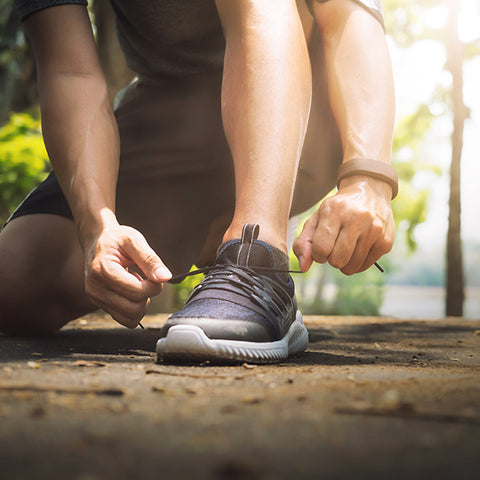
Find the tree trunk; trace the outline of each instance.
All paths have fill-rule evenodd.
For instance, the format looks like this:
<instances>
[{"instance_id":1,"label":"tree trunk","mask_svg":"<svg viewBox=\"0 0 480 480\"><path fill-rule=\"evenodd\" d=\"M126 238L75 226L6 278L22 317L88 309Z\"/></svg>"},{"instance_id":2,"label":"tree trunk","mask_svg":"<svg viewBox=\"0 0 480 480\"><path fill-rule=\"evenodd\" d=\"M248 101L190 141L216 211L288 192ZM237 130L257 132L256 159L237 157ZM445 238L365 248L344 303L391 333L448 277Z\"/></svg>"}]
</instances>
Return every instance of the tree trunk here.
<instances>
[{"instance_id":1,"label":"tree trunk","mask_svg":"<svg viewBox=\"0 0 480 480\"><path fill-rule=\"evenodd\" d=\"M97 32L96 36L99 59L107 81L109 91L109 95L112 103L117 92L128 84L133 79L133 73L128 67L118 41L116 31L114 14L109 1L105 0L95 0L93 4L93 10L95 17L95 24Z\"/></svg>"},{"instance_id":2,"label":"tree trunk","mask_svg":"<svg viewBox=\"0 0 480 480\"><path fill-rule=\"evenodd\" d=\"M446 311L446 316L463 316L464 290L464 278L461 237L461 159L463 144L464 123L466 115L466 108L463 101L463 47L458 35L458 20L459 2L455 0L448 0L449 10L449 18L446 41L447 53L447 68L451 73L453 82L451 95L452 101L453 115L452 153L450 172L450 188L448 232L447 236Z\"/></svg>"}]
</instances>

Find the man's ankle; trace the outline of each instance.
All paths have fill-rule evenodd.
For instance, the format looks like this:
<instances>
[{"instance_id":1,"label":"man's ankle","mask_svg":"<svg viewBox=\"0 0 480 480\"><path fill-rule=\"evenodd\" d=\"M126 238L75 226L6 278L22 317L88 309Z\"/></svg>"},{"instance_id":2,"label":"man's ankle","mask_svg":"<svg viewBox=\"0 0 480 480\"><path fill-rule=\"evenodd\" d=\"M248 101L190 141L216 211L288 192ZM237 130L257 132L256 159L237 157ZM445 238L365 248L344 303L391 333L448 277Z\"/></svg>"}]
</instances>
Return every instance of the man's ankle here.
<instances>
[{"instance_id":1,"label":"man's ankle","mask_svg":"<svg viewBox=\"0 0 480 480\"><path fill-rule=\"evenodd\" d=\"M280 234L273 229L269 229L268 226L260 224L260 231L259 235L258 240L262 241L284 252L284 253L288 253L287 251L286 232ZM225 233L223 238L223 242L227 242L231 240L238 239L242 238L242 231L244 223L240 226L239 226L234 223L232 223Z\"/></svg>"}]
</instances>

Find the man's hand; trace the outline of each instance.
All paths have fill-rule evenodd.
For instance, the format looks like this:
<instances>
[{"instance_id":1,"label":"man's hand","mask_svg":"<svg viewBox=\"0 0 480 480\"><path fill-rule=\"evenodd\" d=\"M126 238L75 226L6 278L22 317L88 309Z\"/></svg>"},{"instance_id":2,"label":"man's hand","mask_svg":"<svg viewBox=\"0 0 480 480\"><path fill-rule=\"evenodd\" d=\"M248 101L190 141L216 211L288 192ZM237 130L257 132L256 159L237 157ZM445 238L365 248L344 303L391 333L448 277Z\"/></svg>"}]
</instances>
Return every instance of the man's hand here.
<instances>
[{"instance_id":1,"label":"man's hand","mask_svg":"<svg viewBox=\"0 0 480 480\"><path fill-rule=\"evenodd\" d=\"M345 178L341 183L338 193L334 196L326 199L315 214L306 221L302 232L296 240L293 249L299 260L301 270L305 272L309 269L313 262L323 263L327 262L348 275L363 271L372 265L383 255L391 250L394 238L394 224L391 206L391 187L384 182L368 177L359 175Z\"/></svg>"},{"instance_id":2,"label":"man's hand","mask_svg":"<svg viewBox=\"0 0 480 480\"><path fill-rule=\"evenodd\" d=\"M105 229L92 241L85 245L85 279L86 293L94 303L110 314L119 323L130 328L135 328L144 316L151 297L159 294L163 287L163 283L171 278L171 273L148 244L142 234L133 228L116 224ZM143 273L146 278L142 278L137 272L131 272L127 269L135 265Z\"/></svg>"}]
</instances>

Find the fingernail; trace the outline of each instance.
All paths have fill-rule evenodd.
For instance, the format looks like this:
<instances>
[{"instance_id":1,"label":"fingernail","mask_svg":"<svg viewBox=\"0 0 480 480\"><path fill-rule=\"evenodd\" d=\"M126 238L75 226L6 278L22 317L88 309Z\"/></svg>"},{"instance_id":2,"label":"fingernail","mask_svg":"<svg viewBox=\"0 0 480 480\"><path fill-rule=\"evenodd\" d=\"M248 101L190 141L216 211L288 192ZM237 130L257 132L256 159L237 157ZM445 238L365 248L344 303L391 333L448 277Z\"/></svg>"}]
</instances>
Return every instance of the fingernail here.
<instances>
[{"instance_id":1,"label":"fingernail","mask_svg":"<svg viewBox=\"0 0 480 480\"><path fill-rule=\"evenodd\" d=\"M303 255L299 255L298 258L298 260L300 268L301 269L303 268L304 260L304 259Z\"/></svg>"},{"instance_id":2,"label":"fingernail","mask_svg":"<svg viewBox=\"0 0 480 480\"><path fill-rule=\"evenodd\" d=\"M164 266L160 267L158 267L154 272L153 274L156 279L164 281L170 278L172 275L168 268Z\"/></svg>"}]
</instances>

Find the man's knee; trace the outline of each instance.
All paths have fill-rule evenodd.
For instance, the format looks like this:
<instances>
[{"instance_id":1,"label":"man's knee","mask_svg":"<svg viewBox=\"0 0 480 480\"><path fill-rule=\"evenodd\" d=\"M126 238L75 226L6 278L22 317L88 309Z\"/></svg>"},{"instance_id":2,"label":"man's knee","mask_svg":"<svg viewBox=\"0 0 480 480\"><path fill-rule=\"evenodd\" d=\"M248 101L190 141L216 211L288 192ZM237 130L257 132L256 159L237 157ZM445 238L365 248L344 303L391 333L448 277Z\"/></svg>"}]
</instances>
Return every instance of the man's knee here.
<instances>
[{"instance_id":1,"label":"man's knee","mask_svg":"<svg viewBox=\"0 0 480 480\"><path fill-rule=\"evenodd\" d=\"M59 320L57 315L51 315L52 311L48 307L45 300L41 301L29 291L27 284L32 282L32 278L21 280L18 275L19 272L8 272L3 263L0 254L0 332L9 335L37 335L51 333L61 328L62 324Z\"/></svg>"},{"instance_id":2,"label":"man's knee","mask_svg":"<svg viewBox=\"0 0 480 480\"><path fill-rule=\"evenodd\" d=\"M0 331L7 334L18 335L30 335L50 333L56 331L71 320L87 312L88 308L83 291L82 265L83 259L76 241L75 227L72 221L52 215L29 215L13 220L0 234Z\"/></svg>"},{"instance_id":3,"label":"man's knee","mask_svg":"<svg viewBox=\"0 0 480 480\"><path fill-rule=\"evenodd\" d=\"M6 242L0 242L0 332L10 335L34 335L51 333L59 329L65 322L61 321L48 292L48 279L42 277L41 273L35 270L35 261L25 254L21 255Z\"/></svg>"},{"instance_id":4,"label":"man's knee","mask_svg":"<svg viewBox=\"0 0 480 480\"><path fill-rule=\"evenodd\" d=\"M254 32L256 26L261 26L262 28L282 22L282 24L294 14L298 12L295 0L216 0L216 6L225 34L236 33L242 37L246 34Z\"/></svg>"},{"instance_id":5,"label":"man's knee","mask_svg":"<svg viewBox=\"0 0 480 480\"><path fill-rule=\"evenodd\" d=\"M30 336L51 334L59 330L70 321L92 311L95 308L77 301L66 292L61 292L57 286L31 273L20 270L12 271L4 267L9 264L5 262L2 266L2 259L0 253L0 332L8 335L19 336Z\"/></svg>"},{"instance_id":6,"label":"man's knee","mask_svg":"<svg viewBox=\"0 0 480 480\"><path fill-rule=\"evenodd\" d=\"M0 334L3 334L11 336L32 336L47 335L57 331L64 325L51 321L42 323L42 321L35 315L33 313L21 312L15 309L7 309L2 306L0 308Z\"/></svg>"}]
</instances>

